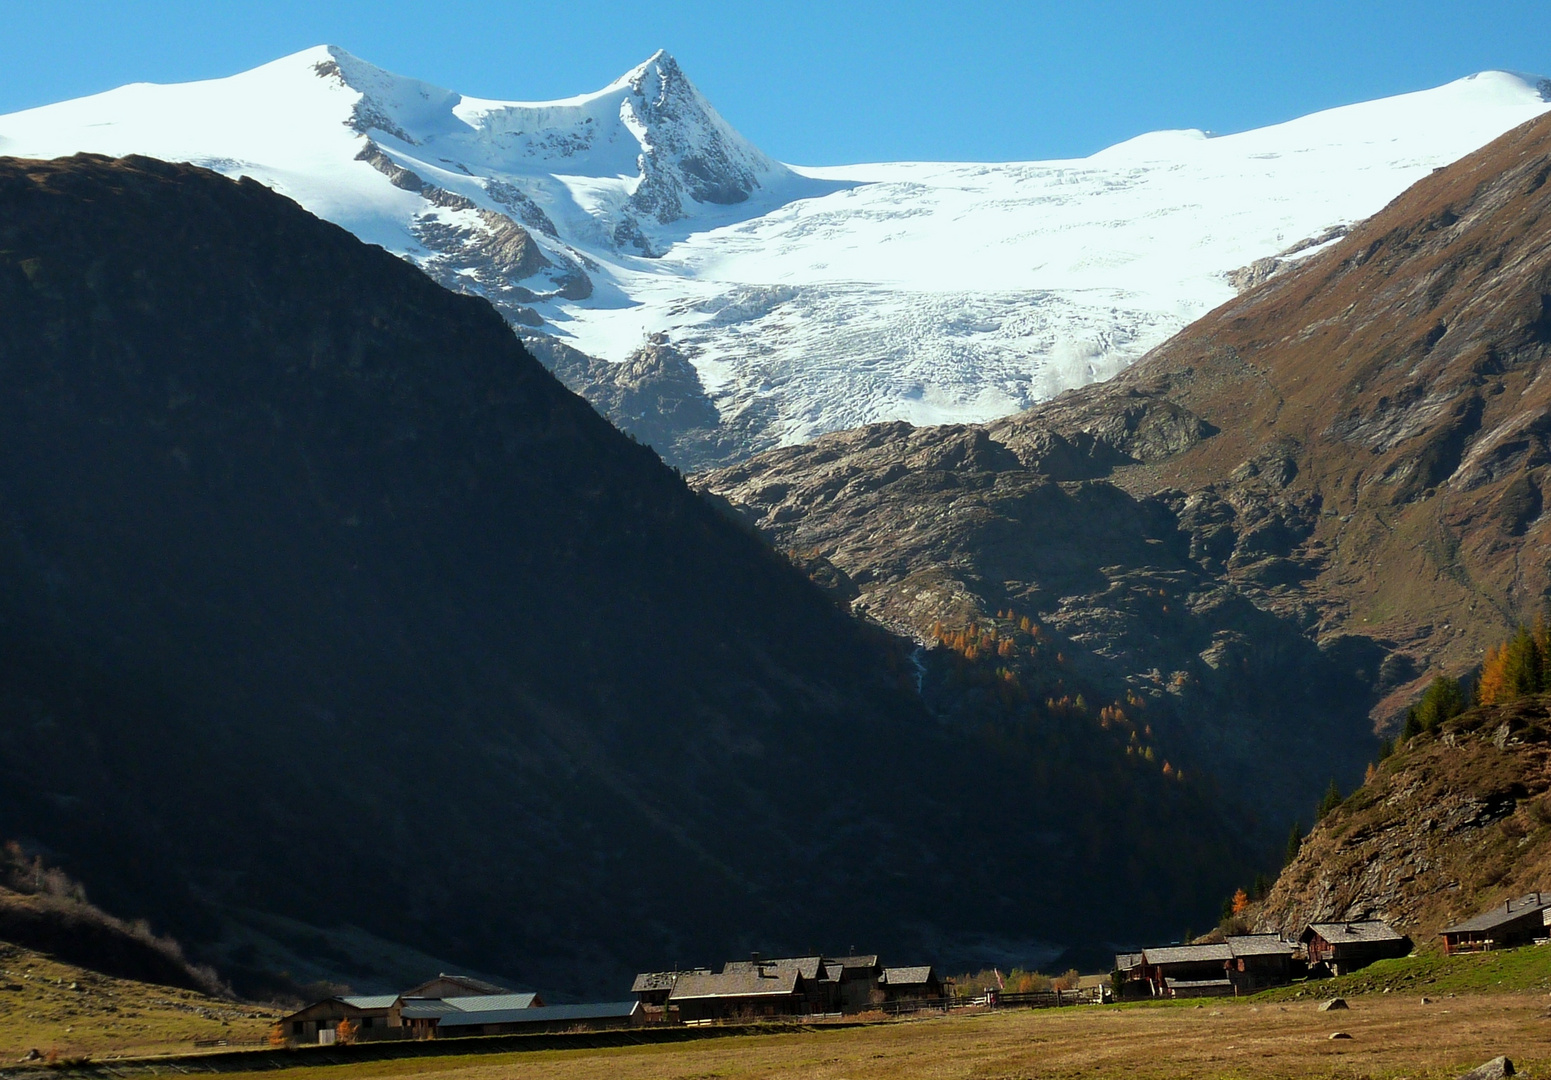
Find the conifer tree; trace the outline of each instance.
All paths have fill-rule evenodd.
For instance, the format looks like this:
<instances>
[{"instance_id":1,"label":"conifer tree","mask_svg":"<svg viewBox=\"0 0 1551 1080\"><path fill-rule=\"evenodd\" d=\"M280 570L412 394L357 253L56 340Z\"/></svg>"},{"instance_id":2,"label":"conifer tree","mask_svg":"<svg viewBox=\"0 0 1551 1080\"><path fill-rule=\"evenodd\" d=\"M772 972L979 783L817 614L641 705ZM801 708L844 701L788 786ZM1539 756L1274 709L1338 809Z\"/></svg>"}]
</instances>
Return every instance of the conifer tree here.
<instances>
[{"instance_id":1,"label":"conifer tree","mask_svg":"<svg viewBox=\"0 0 1551 1080\"><path fill-rule=\"evenodd\" d=\"M1290 865L1296 858L1301 848L1303 840L1303 833L1301 821L1295 821L1291 827L1284 854L1284 865Z\"/></svg>"},{"instance_id":2,"label":"conifer tree","mask_svg":"<svg viewBox=\"0 0 1551 1080\"><path fill-rule=\"evenodd\" d=\"M1329 786L1317 805L1315 818L1316 824L1342 803L1343 797L1335 780L1332 779Z\"/></svg>"}]
</instances>

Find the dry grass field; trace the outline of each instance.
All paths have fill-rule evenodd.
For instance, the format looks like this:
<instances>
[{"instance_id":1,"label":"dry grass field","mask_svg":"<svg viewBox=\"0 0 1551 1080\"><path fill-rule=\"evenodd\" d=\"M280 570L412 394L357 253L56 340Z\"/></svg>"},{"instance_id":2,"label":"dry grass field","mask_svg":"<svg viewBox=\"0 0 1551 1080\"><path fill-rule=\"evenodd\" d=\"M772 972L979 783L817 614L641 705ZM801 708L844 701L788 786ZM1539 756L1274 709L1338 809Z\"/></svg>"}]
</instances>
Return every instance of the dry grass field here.
<instances>
[{"instance_id":1,"label":"dry grass field","mask_svg":"<svg viewBox=\"0 0 1551 1080\"><path fill-rule=\"evenodd\" d=\"M282 1080L579 1080L605 1076L615 1080L758 1080L783 1076L821 1080L1019 1080L1039 1078L1301 1078L1323 1077L1382 1080L1449 1078L1504 1052L1532 1077L1551 1070L1551 1000L1537 992L1450 996L1424 1006L1420 997L1378 994L1351 999L1350 1011L1321 1013L1314 1002L1255 1003L1230 1001L1161 1006L1083 1007L1059 1010L1015 1011L898 1022L869 1027L705 1040L696 1043L588 1051L557 1051L409 1060L283 1071ZM1330 1040L1334 1031L1348 1032L1350 1040Z\"/></svg>"}]
</instances>

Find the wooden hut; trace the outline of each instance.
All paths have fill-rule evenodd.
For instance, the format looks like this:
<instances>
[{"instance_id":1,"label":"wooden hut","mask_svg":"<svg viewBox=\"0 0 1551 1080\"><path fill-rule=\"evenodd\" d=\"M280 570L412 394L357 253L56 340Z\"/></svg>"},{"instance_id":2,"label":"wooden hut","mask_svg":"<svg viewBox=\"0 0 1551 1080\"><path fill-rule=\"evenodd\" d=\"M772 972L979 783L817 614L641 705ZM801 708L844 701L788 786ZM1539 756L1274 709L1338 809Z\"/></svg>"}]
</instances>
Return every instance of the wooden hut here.
<instances>
[{"instance_id":1,"label":"wooden hut","mask_svg":"<svg viewBox=\"0 0 1551 1080\"><path fill-rule=\"evenodd\" d=\"M1513 899L1441 931L1446 953L1486 951L1531 944L1536 938L1547 937L1547 922L1551 917L1551 895L1537 892Z\"/></svg>"},{"instance_id":2,"label":"wooden hut","mask_svg":"<svg viewBox=\"0 0 1551 1080\"><path fill-rule=\"evenodd\" d=\"M885 968L880 979L879 986L888 1002L914 1000L937 1000L944 997L944 983L933 966L921 966Z\"/></svg>"},{"instance_id":3,"label":"wooden hut","mask_svg":"<svg viewBox=\"0 0 1551 1080\"><path fill-rule=\"evenodd\" d=\"M1142 977L1148 985L1151 996L1179 998L1230 995L1235 991L1226 971L1233 958L1231 948L1225 943L1172 946L1145 949L1142 953Z\"/></svg>"},{"instance_id":4,"label":"wooden hut","mask_svg":"<svg viewBox=\"0 0 1551 1080\"><path fill-rule=\"evenodd\" d=\"M1300 942L1307 950L1308 964L1311 971L1322 965L1334 976L1344 975L1379 960L1407 956L1412 948L1412 941L1381 920L1369 919L1341 922L1310 923L1300 935Z\"/></svg>"},{"instance_id":5,"label":"wooden hut","mask_svg":"<svg viewBox=\"0 0 1551 1080\"><path fill-rule=\"evenodd\" d=\"M1292 958L1296 946L1274 934L1232 935L1224 939L1230 950L1230 959L1227 965L1227 976L1236 993L1251 993L1259 990L1288 984L1292 977Z\"/></svg>"}]
</instances>

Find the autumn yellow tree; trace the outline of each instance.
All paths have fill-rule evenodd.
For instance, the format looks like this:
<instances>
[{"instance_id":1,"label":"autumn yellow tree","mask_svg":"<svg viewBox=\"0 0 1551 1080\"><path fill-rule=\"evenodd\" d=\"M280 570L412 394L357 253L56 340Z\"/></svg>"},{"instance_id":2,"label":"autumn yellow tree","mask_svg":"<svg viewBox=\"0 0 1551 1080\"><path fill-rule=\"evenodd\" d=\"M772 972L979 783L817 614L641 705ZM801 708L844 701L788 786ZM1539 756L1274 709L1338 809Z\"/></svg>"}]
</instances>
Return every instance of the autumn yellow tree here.
<instances>
[{"instance_id":1,"label":"autumn yellow tree","mask_svg":"<svg viewBox=\"0 0 1551 1080\"><path fill-rule=\"evenodd\" d=\"M1241 888L1236 890L1231 901L1231 914L1234 916L1239 916L1248 908L1250 901L1249 897L1244 889Z\"/></svg>"}]
</instances>

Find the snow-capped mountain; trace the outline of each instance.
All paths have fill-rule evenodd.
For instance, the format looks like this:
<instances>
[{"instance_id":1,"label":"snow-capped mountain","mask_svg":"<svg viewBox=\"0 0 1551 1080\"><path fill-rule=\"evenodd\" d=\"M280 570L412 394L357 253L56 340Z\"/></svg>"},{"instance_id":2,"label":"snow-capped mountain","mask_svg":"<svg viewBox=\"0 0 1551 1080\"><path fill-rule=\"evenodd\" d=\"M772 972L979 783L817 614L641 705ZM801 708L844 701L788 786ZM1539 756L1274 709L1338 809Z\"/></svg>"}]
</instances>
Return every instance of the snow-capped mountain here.
<instances>
[{"instance_id":1,"label":"snow-capped mountain","mask_svg":"<svg viewBox=\"0 0 1551 1080\"><path fill-rule=\"evenodd\" d=\"M1431 90L1316 113L1278 126L1215 138L1198 131L1153 132L1080 160L1001 164L901 163L806 169L776 163L735 132L663 51L598 92L550 103L479 100L385 72L335 47L317 47L227 79L167 86L141 84L0 118L0 154L51 158L80 151L184 160L272 185L317 214L414 261L448 285L487 296L514 322L605 362L651 353L653 362L628 366L634 381L672 369L671 395L683 394L686 358L714 407L686 412L720 417L712 451L677 446L677 459L691 465L874 420L978 421L1015 411L1072 386L1107 377L1283 260L1310 253L1420 178L1550 107L1551 83L1490 71ZM597 385L618 369L595 363L580 384ZM650 409L650 396L631 383L632 410Z\"/></svg>"}]
</instances>

